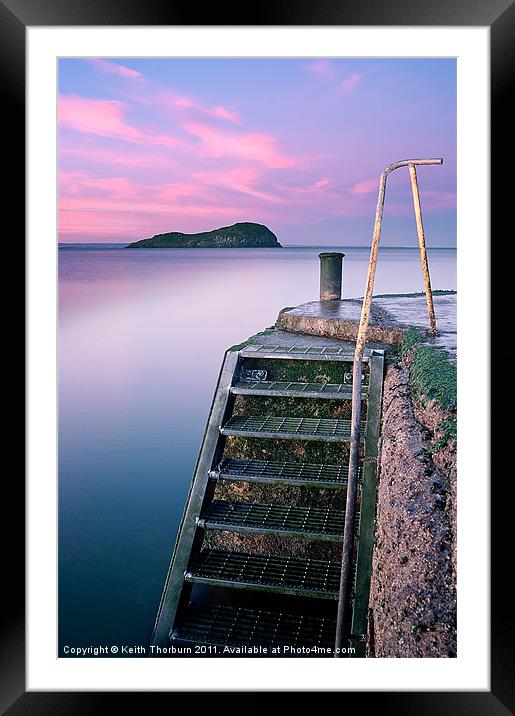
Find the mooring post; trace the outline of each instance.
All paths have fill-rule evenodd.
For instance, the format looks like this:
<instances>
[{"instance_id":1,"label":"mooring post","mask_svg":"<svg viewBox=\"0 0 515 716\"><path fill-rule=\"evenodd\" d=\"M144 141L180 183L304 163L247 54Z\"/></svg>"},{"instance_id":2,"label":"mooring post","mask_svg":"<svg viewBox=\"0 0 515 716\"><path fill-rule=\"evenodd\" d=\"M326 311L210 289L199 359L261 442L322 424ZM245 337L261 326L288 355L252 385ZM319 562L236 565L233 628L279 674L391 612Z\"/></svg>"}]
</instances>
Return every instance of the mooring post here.
<instances>
[{"instance_id":1,"label":"mooring post","mask_svg":"<svg viewBox=\"0 0 515 716\"><path fill-rule=\"evenodd\" d=\"M319 253L320 263L320 301L325 301L340 300L342 291L342 264L345 254L336 252Z\"/></svg>"}]
</instances>

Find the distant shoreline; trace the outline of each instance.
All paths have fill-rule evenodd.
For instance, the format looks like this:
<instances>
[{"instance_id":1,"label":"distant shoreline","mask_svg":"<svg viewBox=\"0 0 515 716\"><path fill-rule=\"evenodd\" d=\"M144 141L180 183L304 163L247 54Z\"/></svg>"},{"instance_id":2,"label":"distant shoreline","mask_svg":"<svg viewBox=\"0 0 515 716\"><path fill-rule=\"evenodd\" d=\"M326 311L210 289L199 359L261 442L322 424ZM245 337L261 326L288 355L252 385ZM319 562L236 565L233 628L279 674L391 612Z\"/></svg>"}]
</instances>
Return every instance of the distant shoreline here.
<instances>
[{"instance_id":1,"label":"distant shoreline","mask_svg":"<svg viewBox=\"0 0 515 716\"><path fill-rule=\"evenodd\" d=\"M106 250L110 248L126 248L129 244L125 242L62 242L58 244L58 249L89 248L105 248ZM293 244L287 245L282 244L282 249L307 249L316 250L329 249L334 250L357 249L369 251L370 247L366 245L297 245ZM236 247L232 248L212 247L164 247L159 249L165 251L188 250L222 250L233 251L234 249L249 250L266 250L276 248L274 247ZM386 245L379 248L380 251L403 250L408 250L419 251L418 246L392 246ZM439 250L456 251L457 247L436 247L427 246L428 251Z\"/></svg>"}]
</instances>

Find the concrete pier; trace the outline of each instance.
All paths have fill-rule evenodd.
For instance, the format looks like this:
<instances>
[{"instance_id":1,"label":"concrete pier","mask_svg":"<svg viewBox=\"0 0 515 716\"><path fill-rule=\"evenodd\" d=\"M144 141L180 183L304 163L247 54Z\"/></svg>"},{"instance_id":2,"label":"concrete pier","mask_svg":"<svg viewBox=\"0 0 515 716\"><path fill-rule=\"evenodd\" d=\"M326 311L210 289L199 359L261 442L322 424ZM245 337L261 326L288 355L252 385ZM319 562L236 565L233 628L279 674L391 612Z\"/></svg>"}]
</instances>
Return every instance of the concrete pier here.
<instances>
[{"instance_id":1,"label":"concrete pier","mask_svg":"<svg viewBox=\"0 0 515 716\"><path fill-rule=\"evenodd\" d=\"M362 303L362 299L345 299L329 301L314 301L281 311L277 319L276 327L288 332L355 342L358 329ZM373 298L367 336L367 345L397 345L401 343L407 329L415 328L425 335L428 327L427 307L424 294L408 294L406 295L384 295ZM439 335L426 337L427 344L437 346L446 350L451 360L456 361L456 292L434 292L433 300L438 320Z\"/></svg>"}]
</instances>

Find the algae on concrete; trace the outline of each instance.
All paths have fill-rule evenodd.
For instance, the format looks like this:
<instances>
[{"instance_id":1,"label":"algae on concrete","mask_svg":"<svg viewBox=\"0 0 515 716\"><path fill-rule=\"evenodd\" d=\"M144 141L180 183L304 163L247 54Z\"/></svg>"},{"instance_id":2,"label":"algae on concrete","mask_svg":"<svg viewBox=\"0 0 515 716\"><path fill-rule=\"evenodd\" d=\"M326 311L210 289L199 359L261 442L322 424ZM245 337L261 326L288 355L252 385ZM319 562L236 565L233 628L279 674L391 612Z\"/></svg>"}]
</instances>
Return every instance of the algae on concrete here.
<instances>
[{"instance_id":1,"label":"algae on concrete","mask_svg":"<svg viewBox=\"0 0 515 716\"><path fill-rule=\"evenodd\" d=\"M348 464L349 444L343 443L305 440L301 438L287 440L238 436L227 436L224 446L224 458L281 462L341 465ZM294 506L310 506L320 508L344 509L345 491L337 489L277 484L263 484L240 481L217 480L214 497L218 500ZM274 535L244 535L228 531L206 533L203 544L204 548L211 548L317 559L339 559L341 555L341 544L324 541L286 538ZM233 415L275 415L346 419L350 418L351 402L347 399L321 399L236 395L233 411ZM351 364L296 360L273 360L257 358L244 358L244 367L267 370L267 379L291 381L318 382L328 380L341 383L345 371L350 368ZM363 402L363 416L366 409Z\"/></svg>"}]
</instances>

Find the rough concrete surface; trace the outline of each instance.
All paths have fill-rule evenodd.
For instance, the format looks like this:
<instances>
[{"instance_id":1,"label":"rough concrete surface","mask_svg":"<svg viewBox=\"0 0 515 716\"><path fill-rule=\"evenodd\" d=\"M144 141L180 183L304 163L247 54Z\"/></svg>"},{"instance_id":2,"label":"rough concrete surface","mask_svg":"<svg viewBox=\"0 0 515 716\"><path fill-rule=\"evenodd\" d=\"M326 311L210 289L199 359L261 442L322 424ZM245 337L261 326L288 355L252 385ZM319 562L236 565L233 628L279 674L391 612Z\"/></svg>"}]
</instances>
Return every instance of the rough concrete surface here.
<instances>
[{"instance_id":1,"label":"rough concrete surface","mask_svg":"<svg viewBox=\"0 0 515 716\"><path fill-rule=\"evenodd\" d=\"M456 361L457 333L457 294L450 294L446 295L433 295L433 301L437 323L438 336L427 339L428 344L444 348L452 360ZM428 327L427 305L425 296L416 296L398 297L392 296L387 298L373 298L373 304L387 312L392 320L415 327L423 331Z\"/></svg>"},{"instance_id":2,"label":"rough concrete surface","mask_svg":"<svg viewBox=\"0 0 515 716\"><path fill-rule=\"evenodd\" d=\"M382 438L377 513L376 543L374 549L370 606L369 652L374 657L456 657L456 595L453 553L453 501L449 496L448 476L443 474L433 461L427 432L416 419L410 396L408 367L401 363L388 367L384 386Z\"/></svg>"},{"instance_id":3,"label":"rough concrete surface","mask_svg":"<svg viewBox=\"0 0 515 716\"><path fill-rule=\"evenodd\" d=\"M378 658L429 657L456 657L456 442L443 440L442 425L445 420L456 415L444 411L436 401L414 402L409 390L409 353L405 362L388 367L384 385L383 418L375 544L370 599L369 654ZM334 329L335 321L354 321L357 328L361 306L360 299L334 302L314 302L282 311L275 326L249 340L249 344L292 345L335 345L353 350L352 334ZM410 325L423 329L428 323L424 296L394 297L373 299L373 320L403 331ZM456 295L434 296L440 335L434 338L425 337L424 342L444 348L453 360L456 356ZM367 349L382 348L388 351L390 341L383 331L378 343L367 342ZM316 545L309 545L308 555L335 559L338 555L317 554ZM240 499L251 499L247 486L241 486ZM260 547L266 552L272 546L265 541ZM291 551L284 552L306 557L306 552ZM291 319L296 328L288 330ZM247 543L239 547L249 549Z\"/></svg>"},{"instance_id":4,"label":"rough concrete surface","mask_svg":"<svg viewBox=\"0 0 515 716\"><path fill-rule=\"evenodd\" d=\"M314 301L281 311L277 319L276 326L286 331L346 341L355 341L358 329L362 299L344 299L339 301ZM423 332L427 329L428 323L426 297L414 294L409 296L394 296L373 298L371 306L370 320L367 336L367 343L374 342L390 345L401 344L405 331L409 328L417 328ZM426 343L444 348L452 359L456 361L456 345L457 341L456 326L456 293L447 295L433 295L433 302L437 320L438 336L426 338Z\"/></svg>"},{"instance_id":5,"label":"rough concrete surface","mask_svg":"<svg viewBox=\"0 0 515 716\"><path fill-rule=\"evenodd\" d=\"M361 300L346 299L339 301L316 301L303 304L297 307L281 311L276 322L277 327L287 331L348 341L355 341L357 336L361 307ZM370 321L367 332L367 342L374 342L388 344L399 344L402 340L405 331L396 321L392 321L386 312L379 307L373 305L371 310Z\"/></svg>"},{"instance_id":6,"label":"rough concrete surface","mask_svg":"<svg viewBox=\"0 0 515 716\"><path fill-rule=\"evenodd\" d=\"M447 513L449 517L452 535L452 550L451 557L454 576L453 580L456 585L457 573L457 457L456 443L455 439L440 446L442 435L441 424L453 414L444 411L434 399L423 406L419 403L414 404L415 417L431 434L432 458L434 463L446 481L448 487L447 502Z\"/></svg>"}]
</instances>

